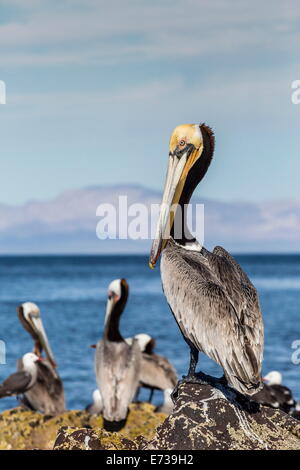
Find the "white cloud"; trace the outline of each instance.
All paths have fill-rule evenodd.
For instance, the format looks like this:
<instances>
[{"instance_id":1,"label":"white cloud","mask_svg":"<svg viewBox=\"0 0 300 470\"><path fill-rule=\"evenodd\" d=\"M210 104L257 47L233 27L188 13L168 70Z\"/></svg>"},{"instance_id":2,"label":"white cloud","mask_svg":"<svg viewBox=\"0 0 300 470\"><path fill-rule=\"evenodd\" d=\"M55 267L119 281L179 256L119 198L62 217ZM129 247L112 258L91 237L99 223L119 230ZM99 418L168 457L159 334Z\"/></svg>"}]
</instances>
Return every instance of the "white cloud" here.
<instances>
[{"instance_id":1,"label":"white cloud","mask_svg":"<svg viewBox=\"0 0 300 470\"><path fill-rule=\"evenodd\" d=\"M103 147L107 150L118 128L118 139L124 146L126 157L116 155L121 179L146 181L155 160L162 180L164 171L164 147L171 129L180 122L198 122L202 120L212 124L216 132L218 165L212 169L212 178L204 191L229 198L241 196L234 175L239 173L243 197L256 198L269 197L269 192L294 195L297 187L299 134L299 106L291 105L291 82L298 79L299 31L295 26L300 17L300 5L297 1L283 2L274 0L271 7L259 1L199 0L161 0L156 2L148 0L113 0L109 2L96 0L0 0L0 9L5 12L5 5L10 8L5 24L3 15L0 25L0 64L9 77L1 76L7 83L7 105L1 109L0 123L3 134L1 144L5 168L2 175L2 191L7 200L18 200L32 194L54 194L66 185L70 175L66 163L64 171L56 172L56 158L71 165L76 162L72 176L78 186L96 181L95 172L81 166L82 156L88 154L96 168L101 168L99 177L111 182L114 177L113 165L107 160L105 170L96 160ZM25 171L29 174L32 167L41 182L35 189L19 184L11 185L7 173L15 181L15 169L24 154L27 160ZM134 164L138 175L134 176L127 169ZM39 165L39 155L44 155L44 171ZM102 67L103 63L117 65L113 69ZM262 189L253 192L253 181ZM160 175L151 184L158 186ZM52 70L36 70L51 65ZM14 7L18 12L11 20ZM10 67L20 68L11 73ZM141 148L144 160L140 159Z\"/></svg>"},{"instance_id":2,"label":"white cloud","mask_svg":"<svg viewBox=\"0 0 300 470\"><path fill-rule=\"evenodd\" d=\"M205 114L205 119L213 119L216 123L223 119L223 127L225 124L224 119L230 115L232 123L243 121L245 126L255 118L257 128L262 121L266 130L269 121L274 126L279 123L281 127L283 118L291 131L292 126L287 118L295 108L290 103L290 83L282 77L274 76L271 70L259 75L254 71L232 77L231 80L221 82L219 76L201 80L201 86L197 83L187 86L183 79L179 75L157 80L152 80L132 86L100 91L81 90L80 93L66 91L45 93L37 92L22 94L14 93L10 95L11 110L7 109L6 120L10 111L15 120L17 115L32 116L55 116L58 112L61 120L63 116L72 118L77 115L91 117L96 115L98 119L113 119L118 116L123 119L130 114L130 120L138 126L141 121L143 126L154 120L158 126L160 121L169 120L172 115L176 118L177 115L198 116L201 120L201 115ZM273 112L279 101L281 112Z\"/></svg>"},{"instance_id":3,"label":"white cloud","mask_svg":"<svg viewBox=\"0 0 300 470\"><path fill-rule=\"evenodd\" d=\"M210 1L206 0L198 1L192 0L151 2L139 0L114 0L110 1L78 0L63 0L59 2L36 0L25 2L14 0L11 3L20 8L19 16L6 24L0 25L0 39L1 63L5 65L47 65L97 63L112 63L124 60L150 60L166 58L176 60L199 57L212 54L223 60L222 55L245 52L250 48L277 49L278 53L289 43L290 48L296 48L300 38L299 30L293 30L292 26L300 15L299 3L294 0L289 3L293 10L293 15L282 7L282 2L274 1L271 9L257 0L250 3L248 1L230 2L223 0ZM7 1L1 0L0 6L8 5Z\"/></svg>"}]
</instances>

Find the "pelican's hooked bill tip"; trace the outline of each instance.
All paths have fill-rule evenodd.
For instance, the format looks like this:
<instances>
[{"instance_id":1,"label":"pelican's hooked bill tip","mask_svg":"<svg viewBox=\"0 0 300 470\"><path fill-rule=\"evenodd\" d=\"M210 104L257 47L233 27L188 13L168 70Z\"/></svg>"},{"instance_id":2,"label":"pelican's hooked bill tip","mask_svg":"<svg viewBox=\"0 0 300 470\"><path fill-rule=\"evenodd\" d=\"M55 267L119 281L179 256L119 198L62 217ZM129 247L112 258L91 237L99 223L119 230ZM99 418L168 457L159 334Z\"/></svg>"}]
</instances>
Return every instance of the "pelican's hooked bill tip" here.
<instances>
[{"instance_id":1,"label":"pelican's hooked bill tip","mask_svg":"<svg viewBox=\"0 0 300 470\"><path fill-rule=\"evenodd\" d=\"M154 269L155 267L155 263L149 262L149 265L150 269Z\"/></svg>"}]
</instances>

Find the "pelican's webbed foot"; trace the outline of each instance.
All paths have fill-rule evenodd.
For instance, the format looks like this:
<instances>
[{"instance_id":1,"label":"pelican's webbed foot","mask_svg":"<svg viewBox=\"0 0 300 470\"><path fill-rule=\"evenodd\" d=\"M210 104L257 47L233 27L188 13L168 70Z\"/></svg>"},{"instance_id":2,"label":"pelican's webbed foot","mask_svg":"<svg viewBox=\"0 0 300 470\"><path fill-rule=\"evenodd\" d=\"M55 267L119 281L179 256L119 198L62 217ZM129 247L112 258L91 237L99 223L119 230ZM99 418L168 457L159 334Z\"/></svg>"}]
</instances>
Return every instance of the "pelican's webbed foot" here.
<instances>
[{"instance_id":1,"label":"pelican's webbed foot","mask_svg":"<svg viewBox=\"0 0 300 470\"><path fill-rule=\"evenodd\" d=\"M207 381L200 377L195 375L186 375L188 376L183 376L181 380L179 380L172 393L171 392L171 397L174 405L178 397L178 394L180 386L186 383L196 384L201 385L207 385L208 383Z\"/></svg>"},{"instance_id":2,"label":"pelican's webbed foot","mask_svg":"<svg viewBox=\"0 0 300 470\"><path fill-rule=\"evenodd\" d=\"M194 384L207 385L208 383L206 380L198 376L194 375L186 375L188 376L183 376L182 380L184 384L185 383L190 383Z\"/></svg>"}]
</instances>

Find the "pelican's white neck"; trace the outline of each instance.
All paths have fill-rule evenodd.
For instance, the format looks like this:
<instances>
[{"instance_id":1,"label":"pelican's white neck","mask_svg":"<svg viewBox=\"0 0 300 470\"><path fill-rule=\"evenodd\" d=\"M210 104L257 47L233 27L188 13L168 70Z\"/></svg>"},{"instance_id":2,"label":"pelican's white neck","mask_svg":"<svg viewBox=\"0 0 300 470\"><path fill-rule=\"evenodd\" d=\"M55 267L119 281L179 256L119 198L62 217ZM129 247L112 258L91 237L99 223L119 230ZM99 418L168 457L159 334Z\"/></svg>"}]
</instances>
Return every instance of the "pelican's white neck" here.
<instances>
[{"instance_id":1,"label":"pelican's white neck","mask_svg":"<svg viewBox=\"0 0 300 470\"><path fill-rule=\"evenodd\" d=\"M196 239L189 241L190 240L185 240L184 243L180 243L173 239L172 239L176 245L188 251L190 251L201 252L202 248L202 246Z\"/></svg>"}]
</instances>

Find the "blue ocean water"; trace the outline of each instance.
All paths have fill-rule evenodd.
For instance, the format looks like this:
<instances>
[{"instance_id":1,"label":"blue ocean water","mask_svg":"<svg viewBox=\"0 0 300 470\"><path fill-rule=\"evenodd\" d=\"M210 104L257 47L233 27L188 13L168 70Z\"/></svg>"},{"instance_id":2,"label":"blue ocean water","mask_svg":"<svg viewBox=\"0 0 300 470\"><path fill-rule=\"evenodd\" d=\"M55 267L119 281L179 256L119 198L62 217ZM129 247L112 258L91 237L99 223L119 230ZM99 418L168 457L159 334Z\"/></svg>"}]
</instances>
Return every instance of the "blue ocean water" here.
<instances>
[{"instance_id":1,"label":"blue ocean water","mask_svg":"<svg viewBox=\"0 0 300 470\"><path fill-rule=\"evenodd\" d=\"M73 409L82 409L90 402L91 394L95 387L94 364L94 349L90 348L102 335L107 285L115 278L124 277L128 280L130 288L128 303L121 320L121 331L125 337L145 331L157 339L157 352L166 355L173 363L179 375L186 373L189 360L189 353L162 293L159 268L150 271L147 256L131 256L68 256L0 257L0 339L6 343L6 365L0 365L0 381L15 371L16 359L32 349L32 340L19 322L16 312L17 305L26 301L36 302L40 307L44 324L59 367L59 372L64 382L68 408ZM294 350L290 347L293 341L300 339L300 255L242 255L236 257L259 291L265 326L265 353L263 373L275 369L283 372L284 384L292 389L296 397L300 400L300 366L292 363L291 357ZM200 358L200 368L207 373L220 375L220 369L202 354ZM0 399L0 410L16 406L16 398ZM159 404L161 397L157 391L155 401Z\"/></svg>"}]
</instances>

